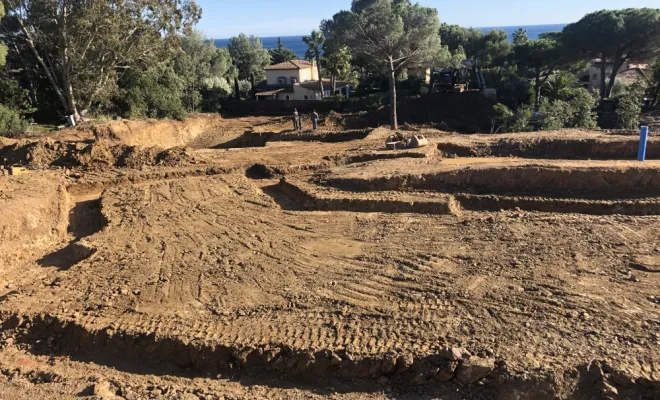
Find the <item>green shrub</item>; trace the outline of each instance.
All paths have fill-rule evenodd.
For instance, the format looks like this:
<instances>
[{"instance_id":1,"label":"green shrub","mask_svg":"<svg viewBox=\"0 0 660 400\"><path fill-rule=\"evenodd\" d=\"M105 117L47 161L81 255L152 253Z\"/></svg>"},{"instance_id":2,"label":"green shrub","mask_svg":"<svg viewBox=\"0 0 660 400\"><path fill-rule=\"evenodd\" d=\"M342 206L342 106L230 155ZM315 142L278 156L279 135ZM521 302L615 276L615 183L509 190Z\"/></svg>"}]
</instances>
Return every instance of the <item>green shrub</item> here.
<instances>
[{"instance_id":1,"label":"green shrub","mask_svg":"<svg viewBox=\"0 0 660 400\"><path fill-rule=\"evenodd\" d=\"M127 118L140 118L144 117L181 119L185 118L186 113L182 102L183 94L183 83L181 79L171 67L155 68L145 71L130 71L126 73L120 82L120 88L119 95L116 101L123 116Z\"/></svg>"},{"instance_id":2,"label":"green shrub","mask_svg":"<svg viewBox=\"0 0 660 400\"><path fill-rule=\"evenodd\" d=\"M27 128L27 122L21 117L20 113L14 110L8 108L0 104L0 135L10 137L18 134L24 132Z\"/></svg>"},{"instance_id":3,"label":"green shrub","mask_svg":"<svg viewBox=\"0 0 660 400\"><path fill-rule=\"evenodd\" d=\"M543 115L540 126L542 130L557 130L568 126L572 116L572 110L570 105L567 101L559 100L551 101L543 98L539 110Z\"/></svg>"},{"instance_id":4,"label":"green shrub","mask_svg":"<svg viewBox=\"0 0 660 400\"><path fill-rule=\"evenodd\" d=\"M523 79L513 78L501 84L497 89L497 101L512 109L517 109L522 104L530 104L534 98L534 92L533 88L528 81Z\"/></svg>"},{"instance_id":5,"label":"green shrub","mask_svg":"<svg viewBox=\"0 0 660 400\"><path fill-rule=\"evenodd\" d=\"M620 119L624 129L636 129L639 124L639 119L642 109L642 102L646 89L646 85L637 81L636 83L629 85L623 93L617 97L618 103L617 102L616 112Z\"/></svg>"},{"instance_id":6,"label":"green shrub","mask_svg":"<svg viewBox=\"0 0 660 400\"><path fill-rule=\"evenodd\" d=\"M594 111L598 104L598 99L590 92L584 88L578 88L573 90L573 95L569 102L571 110L571 117L569 120L567 127L593 129L597 128L597 113Z\"/></svg>"},{"instance_id":7,"label":"green shrub","mask_svg":"<svg viewBox=\"0 0 660 400\"><path fill-rule=\"evenodd\" d=\"M499 103L494 106L494 110L496 115L495 119L495 123L498 127L497 131L502 130L509 132L523 132L531 130L529 124L532 117L533 111L531 106L525 105L521 106L514 111L505 105L500 103Z\"/></svg>"}]
</instances>

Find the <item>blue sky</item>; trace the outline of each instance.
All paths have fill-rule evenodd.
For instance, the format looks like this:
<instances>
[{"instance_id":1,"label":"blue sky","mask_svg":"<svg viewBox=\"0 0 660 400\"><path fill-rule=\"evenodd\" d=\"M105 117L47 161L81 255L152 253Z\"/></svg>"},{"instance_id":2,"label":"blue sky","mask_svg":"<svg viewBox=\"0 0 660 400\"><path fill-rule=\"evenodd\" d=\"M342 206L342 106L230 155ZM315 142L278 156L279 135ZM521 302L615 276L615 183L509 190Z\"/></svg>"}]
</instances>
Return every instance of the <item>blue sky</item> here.
<instances>
[{"instance_id":1,"label":"blue sky","mask_svg":"<svg viewBox=\"0 0 660 400\"><path fill-rule=\"evenodd\" d=\"M351 0L345 0L195 0L203 9L203 16L198 28L209 37L219 39L234 36L242 32L264 37L271 36L288 36L308 34L311 30L317 28L321 20L332 17L338 10L350 8ZM471 0L464 1L448 0L417 0L420 4L438 9L441 21L464 26L480 27L569 23L580 19L584 14L601 9L614 9L628 7L660 7L660 0Z\"/></svg>"}]
</instances>

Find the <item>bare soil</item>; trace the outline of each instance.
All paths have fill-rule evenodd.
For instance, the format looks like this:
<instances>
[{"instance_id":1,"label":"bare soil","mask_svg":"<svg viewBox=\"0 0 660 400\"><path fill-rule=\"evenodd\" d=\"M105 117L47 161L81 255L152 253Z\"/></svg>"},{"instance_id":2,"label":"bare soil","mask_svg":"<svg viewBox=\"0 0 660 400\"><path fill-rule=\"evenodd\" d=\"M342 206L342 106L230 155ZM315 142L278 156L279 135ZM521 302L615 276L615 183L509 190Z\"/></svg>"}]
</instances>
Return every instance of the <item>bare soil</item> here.
<instances>
[{"instance_id":1,"label":"bare soil","mask_svg":"<svg viewBox=\"0 0 660 400\"><path fill-rule=\"evenodd\" d=\"M322 398L563 399L660 399L660 223L659 162L628 162L629 154L605 158L633 145L635 138L580 131L498 136L463 136L425 129L432 147L398 152L381 149L389 130L346 131L337 126L318 132L291 133L285 119L256 117L234 119L200 116L188 122L120 122L84 133L60 133L44 139L0 142L1 157L30 168L27 174L0 178L0 397L14 399L87 398L118 399ZM568 144L588 142L579 152ZM131 159L116 149L130 149Z\"/></svg>"}]
</instances>

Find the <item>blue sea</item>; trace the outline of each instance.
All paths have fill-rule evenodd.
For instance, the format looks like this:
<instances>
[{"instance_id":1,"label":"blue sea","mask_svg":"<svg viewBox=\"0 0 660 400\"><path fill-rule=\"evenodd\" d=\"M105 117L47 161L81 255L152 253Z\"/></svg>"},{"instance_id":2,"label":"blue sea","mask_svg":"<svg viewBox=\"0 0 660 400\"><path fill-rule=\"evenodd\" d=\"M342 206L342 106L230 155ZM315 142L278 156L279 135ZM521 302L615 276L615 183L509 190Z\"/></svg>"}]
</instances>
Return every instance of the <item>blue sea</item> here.
<instances>
[{"instance_id":1,"label":"blue sea","mask_svg":"<svg viewBox=\"0 0 660 400\"><path fill-rule=\"evenodd\" d=\"M537 39L539 34L548 32L561 31L567 24L555 24L553 25L514 26L500 27L489 27L479 28L486 32L496 29L501 29L508 33L510 41L511 40L512 34L520 28L527 30L528 36L531 39ZM284 46L291 49L296 52L298 58L304 58L305 51L307 50L307 46L302 40L302 36L283 36L282 39ZM278 43L278 37L262 37L261 39L265 48L268 49L276 48ZM216 39L215 43L217 47L227 47L230 39Z\"/></svg>"}]
</instances>

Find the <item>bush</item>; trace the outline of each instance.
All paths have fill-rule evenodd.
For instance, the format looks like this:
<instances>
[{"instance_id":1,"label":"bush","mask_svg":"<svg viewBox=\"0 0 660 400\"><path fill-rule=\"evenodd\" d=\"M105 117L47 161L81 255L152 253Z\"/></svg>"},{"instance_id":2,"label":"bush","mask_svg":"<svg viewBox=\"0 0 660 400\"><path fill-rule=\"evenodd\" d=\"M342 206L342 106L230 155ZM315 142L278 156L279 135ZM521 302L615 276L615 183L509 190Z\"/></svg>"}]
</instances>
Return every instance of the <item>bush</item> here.
<instances>
[{"instance_id":1,"label":"bush","mask_svg":"<svg viewBox=\"0 0 660 400\"><path fill-rule=\"evenodd\" d=\"M639 124L639 119L642 109L642 100L646 90L646 87L643 83L637 82L636 83L629 85L623 93L617 97L618 103L617 102L616 112L620 119L624 129L636 129Z\"/></svg>"},{"instance_id":2,"label":"bush","mask_svg":"<svg viewBox=\"0 0 660 400\"><path fill-rule=\"evenodd\" d=\"M250 81L248 80L243 80L239 81L239 91L241 98L242 98L246 99L250 97L250 93L252 89L252 85Z\"/></svg>"},{"instance_id":3,"label":"bush","mask_svg":"<svg viewBox=\"0 0 660 400\"><path fill-rule=\"evenodd\" d=\"M497 94L498 101L503 104L512 109L517 109L522 104L530 104L534 98L534 90L527 80L515 78L505 82L498 87Z\"/></svg>"},{"instance_id":4,"label":"bush","mask_svg":"<svg viewBox=\"0 0 660 400\"><path fill-rule=\"evenodd\" d=\"M566 101L560 100L551 101L543 98L539 110L543 115L540 126L542 130L557 130L568 126L572 116L572 112L570 104Z\"/></svg>"},{"instance_id":5,"label":"bush","mask_svg":"<svg viewBox=\"0 0 660 400\"><path fill-rule=\"evenodd\" d=\"M130 71L126 73L120 82L120 89L118 98L116 102L123 116L127 118L142 118L140 117L183 119L186 114L182 101L183 83L181 79L171 67L149 69L148 71Z\"/></svg>"},{"instance_id":6,"label":"bush","mask_svg":"<svg viewBox=\"0 0 660 400\"><path fill-rule=\"evenodd\" d=\"M493 129L495 131L503 130L509 132L523 132L531 130L529 124L533 114L532 107L527 105L523 105L514 111L505 105L500 103L499 103L494 106L494 110L496 114L495 123L498 127L497 130Z\"/></svg>"},{"instance_id":7,"label":"bush","mask_svg":"<svg viewBox=\"0 0 660 400\"><path fill-rule=\"evenodd\" d=\"M590 92L584 88L578 88L573 90L573 96L569 101L571 112L571 117L568 123L568 127L592 129L597 128L597 113L594 111L598 104L598 99Z\"/></svg>"},{"instance_id":8,"label":"bush","mask_svg":"<svg viewBox=\"0 0 660 400\"><path fill-rule=\"evenodd\" d=\"M23 132L27 129L27 123L21 116L19 112L8 108L1 104L0 105L0 135L10 137Z\"/></svg>"}]
</instances>

